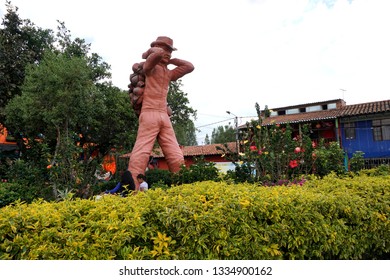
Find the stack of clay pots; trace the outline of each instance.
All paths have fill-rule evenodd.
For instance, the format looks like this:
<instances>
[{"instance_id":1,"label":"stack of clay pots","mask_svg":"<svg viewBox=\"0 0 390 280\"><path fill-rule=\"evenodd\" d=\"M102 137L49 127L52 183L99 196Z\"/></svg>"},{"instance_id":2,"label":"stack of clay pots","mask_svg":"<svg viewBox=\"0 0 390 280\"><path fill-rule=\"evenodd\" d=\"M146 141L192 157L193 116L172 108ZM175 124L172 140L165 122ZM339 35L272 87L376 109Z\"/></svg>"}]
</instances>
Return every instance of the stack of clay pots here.
<instances>
[{"instance_id":1,"label":"stack of clay pots","mask_svg":"<svg viewBox=\"0 0 390 280\"><path fill-rule=\"evenodd\" d=\"M129 92L130 100L133 108L137 116L139 116L141 111L143 96L144 89L145 85L145 75L143 71L143 66L144 62L139 62L141 63L135 63L132 67L133 72L130 76Z\"/></svg>"}]
</instances>

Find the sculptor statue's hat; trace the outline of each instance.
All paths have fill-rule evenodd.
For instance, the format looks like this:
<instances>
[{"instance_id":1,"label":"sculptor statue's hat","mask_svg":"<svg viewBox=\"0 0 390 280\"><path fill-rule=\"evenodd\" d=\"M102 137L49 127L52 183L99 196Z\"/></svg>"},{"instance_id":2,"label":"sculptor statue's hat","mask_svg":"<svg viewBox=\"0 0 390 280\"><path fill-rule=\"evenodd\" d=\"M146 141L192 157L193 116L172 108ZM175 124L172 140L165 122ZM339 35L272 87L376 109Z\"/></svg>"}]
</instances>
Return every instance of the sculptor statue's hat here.
<instances>
[{"instance_id":1,"label":"sculptor statue's hat","mask_svg":"<svg viewBox=\"0 0 390 280\"><path fill-rule=\"evenodd\" d=\"M159 36L155 41L151 43L151 47L152 47L157 44L162 44L168 46L172 51L176 51L177 49L173 47L173 40L171 38L164 36Z\"/></svg>"}]
</instances>

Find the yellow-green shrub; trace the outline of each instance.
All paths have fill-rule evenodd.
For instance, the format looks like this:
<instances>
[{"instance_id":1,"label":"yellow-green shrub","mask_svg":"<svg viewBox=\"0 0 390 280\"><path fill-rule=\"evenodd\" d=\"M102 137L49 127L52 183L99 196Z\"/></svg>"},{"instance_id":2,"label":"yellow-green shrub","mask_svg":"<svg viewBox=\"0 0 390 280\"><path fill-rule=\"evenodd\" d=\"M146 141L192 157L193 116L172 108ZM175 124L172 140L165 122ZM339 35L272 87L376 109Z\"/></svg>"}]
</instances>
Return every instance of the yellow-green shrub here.
<instances>
[{"instance_id":1,"label":"yellow-green shrub","mask_svg":"<svg viewBox=\"0 0 390 280\"><path fill-rule=\"evenodd\" d=\"M106 196L99 200L80 200L51 203L40 201L28 205L18 204L0 209L0 259L237 259L370 259L390 257L390 225L389 220L390 206L390 176L374 177L364 176L340 179L335 176L329 176L323 179L312 179L303 186L293 186L263 187L251 184L231 185L227 183L205 182L176 187L166 190L157 189L125 198Z\"/></svg>"}]
</instances>

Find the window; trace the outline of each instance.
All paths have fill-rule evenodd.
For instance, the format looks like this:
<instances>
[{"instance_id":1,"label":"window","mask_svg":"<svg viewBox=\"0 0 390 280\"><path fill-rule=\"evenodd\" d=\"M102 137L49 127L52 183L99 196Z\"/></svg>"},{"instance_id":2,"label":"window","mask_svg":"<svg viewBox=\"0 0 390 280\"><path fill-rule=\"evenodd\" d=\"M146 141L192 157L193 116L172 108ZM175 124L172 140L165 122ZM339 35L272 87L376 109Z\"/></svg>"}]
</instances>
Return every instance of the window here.
<instances>
[{"instance_id":1,"label":"window","mask_svg":"<svg viewBox=\"0 0 390 280\"><path fill-rule=\"evenodd\" d=\"M345 136L347 140L351 140L356 138L355 125L355 123L353 122L349 122L351 123L346 123L344 124Z\"/></svg>"},{"instance_id":2,"label":"window","mask_svg":"<svg viewBox=\"0 0 390 280\"><path fill-rule=\"evenodd\" d=\"M286 114L295 114L299 113L299 109L297 108L292 108L294 109L290 109L286 110Z\"/></svg>"},{"instance_id":3,"label":"window","mask_svg":"<svg viewBox=\"0 0 390 280\"><path fill-rule=\"evenodd\" d=\"M374 141L379 141L390 140L390 118L386 119L374 120L372 121L373 129L373 133Z\"/></svg>"},{"instance_id":4,"label":"window","mask_svg":"<svg viewBox=\"0 0 390 280\"><path fill-rule=\"evenodd\" d=\"M306 111L309 112L321 111L322 110L322 106L320 105L316 105L318 106L311 106L306 108Z\"/></svg>"}]
</instances>

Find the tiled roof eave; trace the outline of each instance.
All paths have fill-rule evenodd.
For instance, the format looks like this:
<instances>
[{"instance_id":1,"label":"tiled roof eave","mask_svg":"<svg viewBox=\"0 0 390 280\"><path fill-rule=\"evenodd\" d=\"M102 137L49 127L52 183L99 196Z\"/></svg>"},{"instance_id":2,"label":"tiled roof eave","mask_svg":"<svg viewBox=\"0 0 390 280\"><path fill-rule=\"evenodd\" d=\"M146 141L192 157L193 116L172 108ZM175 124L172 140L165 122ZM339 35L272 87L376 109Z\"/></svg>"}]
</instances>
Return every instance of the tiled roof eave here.
<instances>
[{"instance_id":1,"label":"tiled roof eave","mask_svg":"<svg viewBox=\"0 0 390 280\"><path fill-rule=\"evenodd\" d=\"M264 125L268 126L274 124L280 124L297 123L301 123L314 121L327 120L337 119L337 116L332 116L330 117L320 117L316 118L300 119L298 120L282 121L277 122L279 121L272 122L265 124Z\"/></svg>"}]
</instances>

